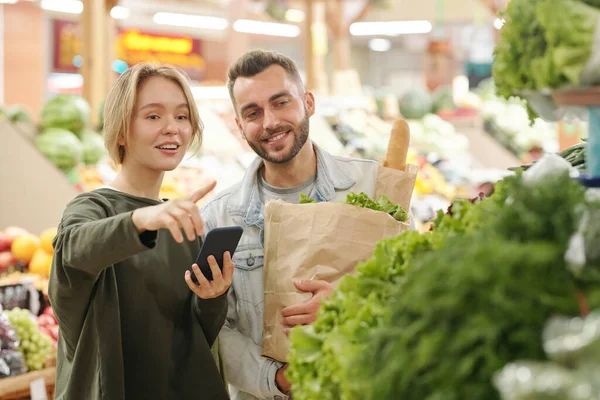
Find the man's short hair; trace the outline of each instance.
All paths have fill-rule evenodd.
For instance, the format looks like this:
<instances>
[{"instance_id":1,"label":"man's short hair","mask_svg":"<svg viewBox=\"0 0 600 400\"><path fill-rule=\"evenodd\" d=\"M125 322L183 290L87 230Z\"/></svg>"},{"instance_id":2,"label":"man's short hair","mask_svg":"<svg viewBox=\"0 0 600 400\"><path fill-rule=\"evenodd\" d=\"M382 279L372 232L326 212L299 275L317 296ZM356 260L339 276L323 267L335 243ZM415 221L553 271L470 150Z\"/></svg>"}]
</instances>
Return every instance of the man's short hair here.
<instances>
[{"instance_id":1,"label":"man's short hair","mask_svg":"<svg viewBox=\"0 0 600 400\"><path fill-rule=\"evenodd\" d=\"M233 90L236 80L241 77L252 77L262 72L272 65L279 65L285 70L287 75L298 84L298 86L303 92L304 86L300 74L294 61L290 58L274 51L258 50L251 50L242 55L230 68L228 72L228 79L227 86L232 103L236 106Z\"/></svg>"}]
</instances>

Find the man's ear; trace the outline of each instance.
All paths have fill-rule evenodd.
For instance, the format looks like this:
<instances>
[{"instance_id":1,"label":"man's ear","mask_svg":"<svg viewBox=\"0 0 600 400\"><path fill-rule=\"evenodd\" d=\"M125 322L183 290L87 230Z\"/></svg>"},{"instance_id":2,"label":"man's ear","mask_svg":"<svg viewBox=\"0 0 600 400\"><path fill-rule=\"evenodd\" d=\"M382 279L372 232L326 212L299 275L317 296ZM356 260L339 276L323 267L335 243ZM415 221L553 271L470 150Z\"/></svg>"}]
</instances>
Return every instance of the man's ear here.
<instances>
[{"instance_id":1,"label":"man's ear","mask_svg":"<svg viewBox=\"0 0 600 400\"><path fill-rule=\"evenodd\" d=\"M306 107L308 114L309 117L314 115L315 109L315 99L313 93L309 91L308 90L305 94L305 101Z\"/></svg>"},{"instance_id":2,"label":"man's ear","mask_svg":"<svg viewBox=\"0 0 600 400\"><path fill-rule=\"evenodd\" d=\"M247 139L246 138L243 131L241 124L238 118L239 117L235 117L235 120L236 124L241 136L245 139Z\"/></svg>"}]
</instances>

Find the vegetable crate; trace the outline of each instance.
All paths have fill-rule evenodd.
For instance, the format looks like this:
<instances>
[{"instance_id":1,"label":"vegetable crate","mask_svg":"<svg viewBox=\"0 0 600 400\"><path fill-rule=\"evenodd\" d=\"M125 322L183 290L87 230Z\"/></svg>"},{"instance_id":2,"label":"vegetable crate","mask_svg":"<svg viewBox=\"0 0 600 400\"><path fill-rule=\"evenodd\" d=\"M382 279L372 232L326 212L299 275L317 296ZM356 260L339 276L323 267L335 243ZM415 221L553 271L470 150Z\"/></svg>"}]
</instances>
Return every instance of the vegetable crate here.
<instances>
[{"instance_id":1,"label":"vegetable crate","mask_svg":"<svg viewBox=\"0 0 600 400\"><path fill-rule=\"evenodd\" d=\"M0 400L31 400L30 384L38 379L43 378L45 382L47 399L50 400L54 398L54 394L56 370L56 367L50 367L43 370L31 372L11 377L0 379Z\"/></svg>"}]
</instances>

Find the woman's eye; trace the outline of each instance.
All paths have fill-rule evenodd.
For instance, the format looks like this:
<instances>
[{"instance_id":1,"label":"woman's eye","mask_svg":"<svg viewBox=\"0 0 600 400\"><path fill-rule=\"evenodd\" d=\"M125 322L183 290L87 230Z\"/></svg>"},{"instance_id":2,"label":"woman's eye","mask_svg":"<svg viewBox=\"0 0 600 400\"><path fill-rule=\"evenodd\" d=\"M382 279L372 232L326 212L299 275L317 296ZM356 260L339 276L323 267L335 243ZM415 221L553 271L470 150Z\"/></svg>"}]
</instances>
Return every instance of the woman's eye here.
<instances>
[{"instance_id":1,"label":"woman's eye","mask_svg":"<svg viewBox=\"0 0 600 400\"><path fill-rule=\"evenodd\" d=\"M158 116L156 115L150 115L146 118L153 120L159 119L158 118Z\"/></svg>"},{"instance_id":2,"label":"woman's eye","mask_svg":"<svg viewBox=\"0 0 600 400\"><path fill-rule=\"evenodd\" d=\"M184 120L188 119L188 116L186 115L181 115L177 117L179 120Z\"/></svg>"}]
</instances>

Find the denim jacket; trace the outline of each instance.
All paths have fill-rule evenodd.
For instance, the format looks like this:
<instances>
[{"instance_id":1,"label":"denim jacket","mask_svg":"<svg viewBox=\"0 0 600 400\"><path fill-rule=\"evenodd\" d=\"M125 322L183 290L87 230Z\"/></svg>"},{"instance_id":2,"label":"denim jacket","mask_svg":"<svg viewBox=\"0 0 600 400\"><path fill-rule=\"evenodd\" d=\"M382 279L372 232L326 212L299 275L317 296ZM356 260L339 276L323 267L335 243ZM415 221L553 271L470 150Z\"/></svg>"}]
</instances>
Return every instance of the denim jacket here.
<instances>
[{"instance_id":1,"label":"denim jacket","mask_svg":"<svg viewBox=\"0 0 600 400\"><path fill-rule=\"evenodd\" d=\"M207 232L214 228L235 225L241 226L244 231L233 259L236 267L234 272L232 286L228 293L229 309L226 321L219 337L219 344L226 375L233 400L284 400L288 397L280 392L275 384L275 373L283 364L261 356L264 306L263 273L264 206L260 201L257 177L258 171L262 165L262 160L257 158L250 166L241 182L221 192L202 208L202 214ZM363 192L372 197L374 194L378 163L369 160L335 157L315 146L317 158L317 176L315 184L315 201L337 201L344 198L350 191Z\"/></svg>"}]
</instances>

